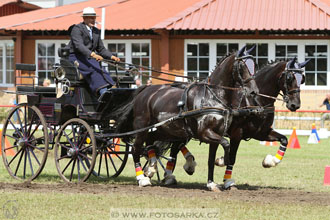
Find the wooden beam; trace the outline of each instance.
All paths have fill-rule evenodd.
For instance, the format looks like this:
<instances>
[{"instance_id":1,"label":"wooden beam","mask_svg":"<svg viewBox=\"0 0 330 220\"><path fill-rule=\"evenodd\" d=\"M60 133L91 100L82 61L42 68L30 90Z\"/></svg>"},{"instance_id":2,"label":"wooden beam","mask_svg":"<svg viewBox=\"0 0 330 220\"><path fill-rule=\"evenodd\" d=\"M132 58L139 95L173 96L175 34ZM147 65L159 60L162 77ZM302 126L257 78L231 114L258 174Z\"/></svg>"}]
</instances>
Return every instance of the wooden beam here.
<instances>
[{"instance_id":1,"label":"wooden beam","mask_svg":"<svg viewBox=\"0 0 330 220\"><path fill-rule=\"evenodd\" d=\"M166 30L156 30L155 32L159 34L160 36L159 51L160 49L160 61L161 71L168 72L169 70L169 32ZM168 75L164 74L160 74L159 76L160 78L169 79ZM165 81L162 83L166 83Z\"/></svg>"},{"instance_id":2,"label":"wooden beam","mask_svg":"<svg viewBox=\"0 0 330 220\"><path fill-rule=\"evenodd\" d=\"M15 50L14 53L14 57L15 63L22 63L22 31L17 31L16 34L16 39L14 45ZM17 84L21 84L21 77L16 74L18 74L18 70L17 72L15 69L16 78L15 76L15 85Z\"/></svg>"}]
</instances>

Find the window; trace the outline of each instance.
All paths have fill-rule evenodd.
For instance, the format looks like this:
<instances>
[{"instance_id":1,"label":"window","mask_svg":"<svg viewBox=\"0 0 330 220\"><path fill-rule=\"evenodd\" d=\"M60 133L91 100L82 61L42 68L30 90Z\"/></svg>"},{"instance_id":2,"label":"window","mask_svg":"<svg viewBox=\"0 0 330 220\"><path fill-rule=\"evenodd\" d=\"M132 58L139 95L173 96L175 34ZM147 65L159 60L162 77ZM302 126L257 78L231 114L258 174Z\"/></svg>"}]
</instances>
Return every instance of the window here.
<instances>
[{"instance_id":1,"label":"window","mask_svg":"<svg viewBox=\"0 0 330 220\"><path fill-rule=\"evenodd\" d=\"M147 43L132 43L132 62L133 64L147 67L150 67L150 45ZM139 72L143 75L139 77L142 78L142 84L146 84L148 79L149 79L150 71L146 70L141 71Z\"/></svg>"},{"instance_id":2,"label":"window","mask_svg":"<svg viewBox=\"0 0 330 220\"><path fill-rule=\"evenodd\" d=\"M44 79L50 79L51 77L51 70L52 72L54 68L53 67L55 63L55 43L39 43L38 46L38 64L37 62L38 70L38 76L39 80L38 84L41 85Z\"/></svg>"},{"instance_id":3,"label":"window","mask_svg":"<svg viewBox=\"0 0 330 220\"><path fill-rule=\"evenodd\" d=\"M116 56L120 58L121 62L126 62L126 54L125 47L126 47L125 43L112 43L108 44L108 50L116 54ZM118 68L118 73L121 74L125 74L126 71L124 70L125 68L125 64L121 64L119 65L123 68ZM111 65L108 65L108 71L111 73L115 73L115 67Z\"/></svg>"},{"instance_id":4,"label":"window","mask_svg":"<svg viewBox=\"0 0 330 220\"><path fill-rule=\"evenodd\" d=\"M207 43L189 43L187 46L187 64L188 76L196 77L201 78L207 78L209 74L209 44Z\"/></svg>"},{"instance_id":5,"label":"window","mask_svg":"<svg viewBox=\"0 0 330 220\"><path fill-rule=\"evenodd\" d=\"M217 62L219 62L219 60L228 54L238 50L238 43L217 43L216 46L216 52L217 58Z\"/></svg>"},{"instance_id":6,"label":"window","mask_svg":"<svg viewBox=\"0 0 330 220\"><path fill-rule=\"evenodd\" d=\"M14 72L14 42L12 41L2 41L0 44L0 84L3 86L13 86L15 77Z\"/></svg>"},{"instance_id":7,"label":"window","mask_svg":"<svg viewBox=\"0 0 330 220\"><path fill-rule=\"evenodd\" d=\"M136 65L143 66L148 67L146 68L151 68L151 47L150 40L104 40L105 44L107 43L109 50L114 53L117 53L117 55L121 60L121 62L131 63ZM146 84L148 79L152 72L146 69L140 68L139 73L140 71L141 75L135 77L135 79L139 77L143 84ZM121 64L120 66L126 69L118 68L118 74L125 74L127 69L129 69L129 65ZM111 75L115 75L115 68L109 64L107 67Z\"/></svg>"},{"instance_id":8,"label":"window","mask_svg":"<svg viewBox=\"0 0 330 220\"><path fill-rule=\"evenodd\" d=\"M291 58L298 57L298 46L296 45L280 45L276 44L275 48L276 56L275 61L286 60L293 59Z\"/></svg>"},{"instance_id":9,"label":"window","mask_svg":"<svg viewBox=\"0 0 330 220\"><path fill-rule=\"evenodd\" d=\"M327 84L327 68L328 70L327 63L328 58L327 55L327 45L305 45L305 59L312 59L307 64L305 68L306 80L305 84L307 85L305 86L326 86Z\"/></svg>"},{"instance_id":10,"label":"window","mask_svg":"<svg viewBox=\"0 0 330 220\"><path fill-rule=\"evenodd\" d=\"M54 83L53 78L51 74L54 69L54 64L59 62L60 59L57 52L59 47L65 47L68 42L69 41L55 40L51 41L47 40L37 40L36 43L36 74L38 77L38 81L36 82L38 85L42 85L44 80L47 79L51 80L51 83Z\"/></svg>"},{"instance_id":11,"label":"window","mask_svg":"<svg viewBox=\"0 0 330 220\"><path fill-rule=\"evenodd\" d=\"M184 61L185 75L200 77L207 76L208 70L213 69L217 62L224 56L234 50L238 50L247 44L247 50L256 45L256 49L250 53L255 57L255 60L257 65L256 70L260 69L270 61L288 60L297 57L298 61L301 63L308 59L312 60L305 66L306 83L301 86L302 89L309 90L325 90L330 84L330 77L328 77L330 61L329 56L329 40L311 40L289 39L269 39L271 40L252 39L185 39L185 57Z\"/></svg>"},{"instance_id":12,"label":"window","mask_svg":"<svg viewBox=\"0 0 330 220\"><path fill-rule=\"evenodd\" d=\"M255 44L248 43L247 46L247 51L255 45L256 45L256 47L250 54L254 56L256 64L257 64L256 67L257 70L261 68L263 67L261 66L267 65L268 61L268 45L267 43L263 43Z\"/></svg>"}]
</instances>

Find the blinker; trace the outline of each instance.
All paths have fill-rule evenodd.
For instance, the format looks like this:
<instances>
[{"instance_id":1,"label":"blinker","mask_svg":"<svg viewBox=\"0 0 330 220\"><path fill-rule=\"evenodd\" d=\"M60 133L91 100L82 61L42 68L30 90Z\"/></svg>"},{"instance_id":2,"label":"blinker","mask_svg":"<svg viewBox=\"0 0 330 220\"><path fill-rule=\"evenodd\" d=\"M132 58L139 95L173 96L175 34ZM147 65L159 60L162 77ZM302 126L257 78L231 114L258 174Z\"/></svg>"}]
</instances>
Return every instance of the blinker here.
<instances>
[{"instance_id":1,"label":"blinker","mask_svg":"<svg viewBox=\"0 0 330 220\"><path fill-rule=\"evenodd\" d=\"M250 74L250 75L254 75L255 73L255 64L252 58L248 58L244 60L245 64L247 67Z\"/></svg>"}]
</instances>

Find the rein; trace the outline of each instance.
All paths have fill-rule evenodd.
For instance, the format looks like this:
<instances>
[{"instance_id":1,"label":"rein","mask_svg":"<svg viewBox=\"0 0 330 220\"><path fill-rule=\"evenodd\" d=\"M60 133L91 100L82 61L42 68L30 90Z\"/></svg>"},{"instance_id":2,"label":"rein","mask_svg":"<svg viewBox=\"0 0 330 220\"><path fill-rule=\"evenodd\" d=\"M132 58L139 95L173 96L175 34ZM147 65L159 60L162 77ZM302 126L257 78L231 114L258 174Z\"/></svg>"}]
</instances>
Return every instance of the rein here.
<instances>
[{"instance_id":1,"label":"rein","mask_svg":"<svg viewBox=\"0 0 330 220\"><path fill-rule=\"evenodd\" d=\"M147 70L154 72L163 74L178 77L185 78L195 80L196 78L197 77L187 76L186 76L175 74L168 72L158 70L154 70L156 69L145 66L139 65L123 62L116 62L111 60L105 59L103 59L102 62L108 63L110 65L114 66L116 64L124 64L126 65L138 67L142 69ZM121 67L122 68L125 70L125 68ZM139 71L137 70L135 69L135 71ZM177 81L172 81L175 82Z\"/></svg>"},{"instance_id":2,"label":"rein","mask_svg":"<svg viewBox=\"0 0 330 220\"><path fill-rule=\"evenodd\" d=\"M171 80L159 77L153 76L151 76L145 73L136 73L138 70L136 68L130 69L127 70L127 69L116 64L115 62L107 60L102 60L112 66L116 67L118 69L125 70L135 75L137 74L141 74L152 78L164 81L175 83L189 84L192 82L186 82ZM243 90L243 88L230 87L224 86L217 86L223 89L231 90L236 91ZM176 76L184 78L190 78L192 77L178 75L165 72L159 71L157 72L161 73L165 73L163 74L168 75ZM242 82L246 83L245 82L245 81L248 82L253 79L251 78L250 78ZM118 62L120 63L132 65L134 65L134 64L125 63L123 62ZM137 66L139 66L140 65L135 65Z\"/></svg>"},{"instance_id":3,"label":"rein","mask_svg":"<svg viewBox=\"0 0 330 220\"><path fill-rule=\"evenodd\" d=\"M101 61L107 63L110 65L115 67L117 73L118 69L125 70L135 75L140 74L156 79L173 83L191 84L188 82L176 81L154 76L151 76L145 73L136 73L139 71L135 68L131 69L127 69L118 65L118 63L121 64L126 64L131 66L135 66L148 70L155 72L160 73L167 75L175 76L183 78L192 79L196 79L195 77L185 76L175 74L167 72L155 70L152 68L147 67L124 62L116 62L111 60L105 59ZM279 101L286 102L288 101L287 94L295 93L300 92L300 89L289 90L288 92L287 88L287 84L285 80L285 84L286 94L280 94L283 98L283 99L263 94L259 93L255 95L276 100ZM235 87L221 86L217 86L223 89L235 91L245 90L241 87ZM243 80L240 76L240 79L243 85L244 85L250 81L253 80L253 77L247 78L249 79ZM243 60L244 58L248 58L251 56L243 56L245 57L234 58L237 60ZM288 72L286 71L282 73L282 75Z\"/></svg>"},{"instance_id":4,"label":"rein","mask_svg":"<svg viewBox=\"0 0 330 220\"><path fill-rule=\"evenodd\" d=\"M127 69L123 67L119 66L116 68L123 70L124 70L133 74L134 75L140 74L144 76L150 77L156 79L158 79L164 81L175 83L189 84L189 82L184 82L172 80L167 79L150 75L146 73L142 73L138 72L139 71L135 68L131 69ZM114 67L116 67L116 64L113 62L108 62L104 60L103 60L104 62L109 64L110 65ZM169 75L170 74L164 73L165 74ZM132 63L131 65L133 65Z\"/></svg>"},{"instance_id":5,"label":"rein","mask_svg":"<svg viewBox=\"0 0 330 220\"><path fill-rule=\"evenodd\" d=\"M303 70L299 69L286 69L281 75L278 80L278 85L279 83L281 78L284 77L285 77L284 85L285 91L283 93L285 94L278 93L284 98L282 99L276 97L270 96L263 94L260 93L256 94L256 95L272 99L280 101L287 103L289 100L288 94L300 93L300 89L301 88L288 90L287 79L287 74L292 74L292 72L303 72Z\"/></svg>"},{"instance_id":6,"label":"rein","mask_svg":"<svg viewBox=\"0 0 330 220\"><path fill-rule=\"evenodd\" d=\"M254 114L260 113L260 107L255 108L251 110L252 109L229 109L214 107L203 107L203 108L186 111L179 114L168 119L149 126L143 128L128 132L116 134L102 134L102 137L106 138L121 137L129 136L149 130L153 131L157 128L164 125L165 124L170 123L176 120L182 119L199 115L209 114L213 113L223 115L227 115L232 114L235 116Z\"/></svg>"},{"instance_id":7,"label":"rein","mask_svg":"<svg viewBox=\"0 0 330 220\"><path fill-rule=\"evenodd\" d=\"M259 93L257 94L255 94L259 96L268 98L280 101L284 101L283 102L286 100L275 97L263 94Z\"/></svg>"}]
</instances>

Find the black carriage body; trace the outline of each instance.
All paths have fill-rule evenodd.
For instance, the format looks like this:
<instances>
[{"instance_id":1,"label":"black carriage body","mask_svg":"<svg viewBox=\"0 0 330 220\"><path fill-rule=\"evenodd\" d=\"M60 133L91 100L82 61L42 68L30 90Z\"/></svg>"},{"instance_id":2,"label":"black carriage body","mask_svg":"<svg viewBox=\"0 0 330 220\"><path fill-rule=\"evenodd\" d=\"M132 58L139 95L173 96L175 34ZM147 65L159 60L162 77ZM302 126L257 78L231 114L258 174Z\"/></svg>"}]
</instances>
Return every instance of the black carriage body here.
<instances>
[{"instance_id":1,"label":"black carriage body","mask_svg":"<svg viewBox=\"0 0 330 220\"><path fill-rule=\"evenodd\" d=\"M31 181L39 175L44 167L49 149L54 149L54 157L57 170L62 179L68 182L82 182L87 180L91 174L97 177L116 177L122 172L128 159L130 144L123 142L119 137L107 137L106 134L112 134L115 128L111 119L111 112L125 102L135 90L128 87L134 82L132 77L116 78L118 88L108 90L100 101L90 90L89 87L81 77L75 65L71 64L68 59L62 57L54 72L56 87L46 87L33 85L36 81L35 74L29 73L35 71L36 66L31 64L16 64L17 77L33 79L29 84L16 83L16 95L27 95L27 103L20 103L9 112L2 133L2 147L6 138L10 140L11 144L1 149L5 166L12 177L26 181ZM64 91L62 95L58 93L60 87ZM28 72L27 76L22 76L23 71ZM25 159L21 163L23 155ZM12 93L10 90L5 92ZM25 80L17 80L21 82Z\"/></svg>"},{"instance_id":2,"label":"black carriage body","mask_svg":"<svg viewBox=\"0 0 330 220\"><path fill-rule=\"evenodd\" d=\"M37 106L45 118L47 123L50 125L60 125L71 118L78 117L76 109L78 105L79 107L78 101L74 94L74 91L70 91L70 93L59 98L56 98L56 92L52 93L45 93L41 92L35 93L31 93L27 94L27 100L29 106Z\"/></svg>"}]
</instances>

